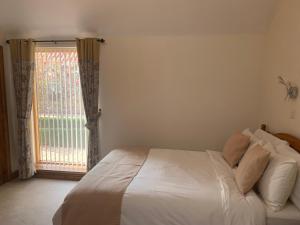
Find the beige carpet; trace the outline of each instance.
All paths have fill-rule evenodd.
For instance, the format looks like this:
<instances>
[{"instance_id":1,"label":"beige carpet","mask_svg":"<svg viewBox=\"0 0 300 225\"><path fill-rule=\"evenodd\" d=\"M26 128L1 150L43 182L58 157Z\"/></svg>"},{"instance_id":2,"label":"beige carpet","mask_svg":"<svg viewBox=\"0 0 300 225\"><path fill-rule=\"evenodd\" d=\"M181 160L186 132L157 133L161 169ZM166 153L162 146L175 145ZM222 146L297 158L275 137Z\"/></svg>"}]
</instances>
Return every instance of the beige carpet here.
<instances>
[{"instance_id":1,"label":"beige carpet","mask_svg":"<svg viewBox=\"0 0 300 225\"><path fill-rule=\"evenodd\" d=\"M75 186L77 182L70 181L54 180L40 179L34 178L27 181L13 181L1 186L0 187L0 225L52 225L52 217L56 210L62 202L66 194Z\"/></svg>"}]
</instances>

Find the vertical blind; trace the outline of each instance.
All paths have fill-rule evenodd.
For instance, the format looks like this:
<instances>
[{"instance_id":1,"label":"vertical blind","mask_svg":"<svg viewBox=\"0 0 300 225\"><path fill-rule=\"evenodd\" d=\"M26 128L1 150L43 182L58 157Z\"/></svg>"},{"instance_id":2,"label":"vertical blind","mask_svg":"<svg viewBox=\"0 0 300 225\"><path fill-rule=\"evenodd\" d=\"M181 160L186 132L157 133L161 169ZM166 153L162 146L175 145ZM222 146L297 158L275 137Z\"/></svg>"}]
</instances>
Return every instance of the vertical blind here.
<instances>
[{"instance_id":1,"label":"vertical blind","mask_svg":"<svg viewBox=\"0 0 300 225\"><path fill-rule=\"evenodd\" d=\"M49 164L53 164L72 167L86 167L87 155L87 131L85 128L86 119L83 106L77 52L75 47L38 47L35 52L36 64L36 93L39 140L39 154L38 163Z\"/></svg>"}]
</instances>

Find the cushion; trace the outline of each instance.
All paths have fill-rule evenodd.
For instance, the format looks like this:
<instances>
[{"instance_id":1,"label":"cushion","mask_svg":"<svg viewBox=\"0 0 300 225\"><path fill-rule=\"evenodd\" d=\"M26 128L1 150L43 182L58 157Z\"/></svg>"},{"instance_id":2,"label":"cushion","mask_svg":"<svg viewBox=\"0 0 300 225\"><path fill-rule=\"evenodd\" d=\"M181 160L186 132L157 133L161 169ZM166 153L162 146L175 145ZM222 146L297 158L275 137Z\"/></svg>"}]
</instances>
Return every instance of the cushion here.
<instances>
[{"instance_id":1,"label":"cushion","mask_svg":"<svg viewBox=\"0 0 300 225\"><path fill-rule=\"evenodd\" d=\"M245 129L242 133L244 135L248 136L250 139L250 145L249 147L257 143L259 143L259 141L263 141L262 140L258 138L258 137L253 134L249 128Z\"/></svg>"},{"instance_id":2,"label":"cushion","mask_svg":"<svg viewBox=\"0 0 300 225\"><path fill-rule=\"evenodd\" d=\"M269 161L270 156L270 152L266 150L260 145L257 144L248 150L243 157L238 167L235 175L236 181L237 184L240 191L244 194L245 194L250 191L259 179L263 173Z\"/></svg>"},{"instance_id":3,"label":"cushion","mask_svg":"<svg viewBox=\"0 0 300 225\"><path fill-rule=\"evenodd\" d=\"M270 151L271 155L269 163L263 175L258 183L258 190L264 201L269 208L275 212L281 210L285 205L294 187L298 170L296 161L289 157L276 153L276 151L270 143L269 143L265 145L264 144L263 148Z\"/></svg>"},{"instance_id":4,"label":"cushion","mask_svg":"<svg viewBox=\"0 0 300 225\"><path fill-rule=\"evenodd\" d=\"M290 198L291 200L298 209L300 210L300 154L290 147L285 145L280 145L276 147L276 149L279 154L287 156L295 160L297 163L298 172L294 188L293 189Z\"/></svg>"},{"instance_id":5,"label":"cushion","mask_svg":"<svg viewBox=\"0 0 300 225\"><path fill-rule=\"evenodd\" d=\"M254 132L254 135L260 139L261 139L266 143L270 142L275 148L277 145L281 145L281 144L285 145L289 145L288 142L285 141L280 139L269 133L260 129L259 129Z\"/></svg>"},{"instance_id":6,"label":"cushion","mask_svg":"<svg viewBox=\"0 0 300 225\"><path fill-rule=\"evenodd\" d=\"M224 146L223 151L223 157L232 168L237 165L237 164L244 154L245 153L250 142L250 138L248 136L244 135L241 133L236 133L229 138Z\"/></svg>"}]
</instances>

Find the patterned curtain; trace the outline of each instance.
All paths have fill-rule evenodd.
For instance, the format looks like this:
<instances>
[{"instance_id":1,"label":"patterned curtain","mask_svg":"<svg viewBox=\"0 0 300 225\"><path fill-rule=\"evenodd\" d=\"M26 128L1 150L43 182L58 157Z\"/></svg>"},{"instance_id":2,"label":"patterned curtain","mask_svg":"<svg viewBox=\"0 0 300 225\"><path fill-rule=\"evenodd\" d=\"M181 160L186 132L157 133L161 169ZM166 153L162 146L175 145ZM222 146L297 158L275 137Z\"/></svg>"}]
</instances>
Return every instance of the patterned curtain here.
<instances>
[{"instance_id":1,"label":"patterned curtain","mask_svg":"<svg viewBox=\"0 0 300 225\"><path fill-rule=\"evenodd\" d=\"M99 85L99 63L100 45L96 38L88 38L86 39L77 39L77 46L80 76L82 91L83 100L87 122L86 126L89 131L88 148L87 168L89 170L95 166L99 162L100 158L99 133L98 122L101 112L98 107Z\"/></svg>"},{"instance_id":2,"label":"patterned curtain","mask_svg":"<svg viewBox=\"0 0 300 225\"><path fill-rule=\"evenodd\" d=\"M10 40L10 45L12 68L13 77L15 94L16 102L18 132L17 135L17 148L19 156L19 179L27 179L33 176L35 171L33 162L32 141L30 126L30 118L32 107L33 76L34 70L34 44L32 40Z\"/></svg>"}]
</instances>

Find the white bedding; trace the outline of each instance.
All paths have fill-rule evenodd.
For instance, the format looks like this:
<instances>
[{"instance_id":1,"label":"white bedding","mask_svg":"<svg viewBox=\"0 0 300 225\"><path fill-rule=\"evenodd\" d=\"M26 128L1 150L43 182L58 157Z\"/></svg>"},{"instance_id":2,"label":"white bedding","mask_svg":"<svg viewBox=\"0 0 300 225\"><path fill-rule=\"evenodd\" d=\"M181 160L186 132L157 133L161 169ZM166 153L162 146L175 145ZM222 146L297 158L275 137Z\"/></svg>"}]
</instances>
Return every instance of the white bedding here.
<instances>
[{"instance_id":1,"label":"white bedding","mask_svg":"<svg viewBox=\"0 0 300 225\"><path fill-rule=\"evenodd\" d=\"M151 149L148 158L138 174L128 187L123 198L121 221L121 225L226 225L266 225L266 217L265 208L258 196L252 191L245 196L241 194L237 188L232 170L223 159L220 153L211 151L203 152L160 149Z\"/></svg>"},{"instance_id":2,"label":"white bedding","mask_svg":"<svg viewBox=\"0 0 300 225\"><path fill-rule=\"evenodd\" d=\"M288 202L284 208L280 211L279 212L275 212L270 209L267 208L267 225L299 225L300 223L300 211L292 202Z\"/></svg>"}]
</instances>

